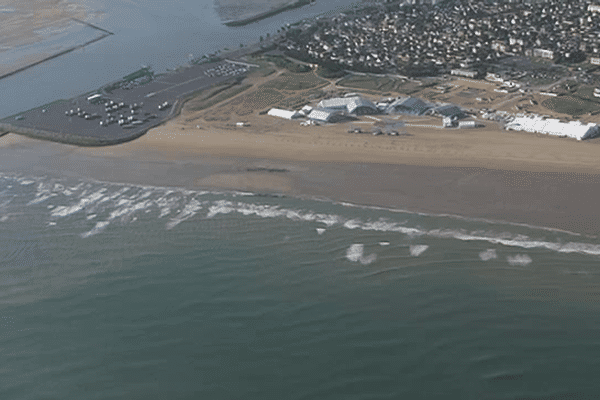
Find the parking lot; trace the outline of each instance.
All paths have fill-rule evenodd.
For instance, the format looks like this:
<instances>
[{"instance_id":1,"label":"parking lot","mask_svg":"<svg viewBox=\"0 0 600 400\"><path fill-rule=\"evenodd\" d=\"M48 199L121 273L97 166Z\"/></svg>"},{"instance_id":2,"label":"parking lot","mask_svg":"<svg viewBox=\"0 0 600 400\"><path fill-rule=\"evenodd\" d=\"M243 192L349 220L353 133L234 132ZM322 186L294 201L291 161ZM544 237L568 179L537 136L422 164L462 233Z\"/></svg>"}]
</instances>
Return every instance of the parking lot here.
<instances>
[{"instance_id":1,"label":"parking lot","mask_svg":"<svg viewBox=\"0 0 600 400\"><path fill-rule=\"evenodd\" d=\"M81 139L95 141L102 144L118 143L138 137L152 127L156 126L173 116L178 100L194 92L245 74L250 67L225 61L215 63L196 65L183 68L178 71L160 75L148 83L131 88L119 88L109 93L97 92L78 97L67 101L57 102L5 119L0 122L11 125L18 134L20 128L36 130L36 134L52 139L61 138L61 141L79 143Z\"/></svg>"}]
</instances>

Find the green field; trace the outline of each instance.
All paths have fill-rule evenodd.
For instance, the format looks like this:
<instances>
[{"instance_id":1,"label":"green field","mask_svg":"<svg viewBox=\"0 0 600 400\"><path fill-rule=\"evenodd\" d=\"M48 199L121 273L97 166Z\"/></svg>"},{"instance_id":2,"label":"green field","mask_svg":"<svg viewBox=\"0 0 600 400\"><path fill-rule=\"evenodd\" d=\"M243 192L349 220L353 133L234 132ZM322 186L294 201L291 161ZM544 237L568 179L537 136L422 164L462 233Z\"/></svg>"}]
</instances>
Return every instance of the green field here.
<instances>
[{"instance_id":1,"label":"green field","mask_svg":"<svg viewBox=\"0 0 600 400\"><path fill-rule=\"evenodd\" d=\"M304 73L309 72L312 70L310 66L303 64L298 63L289 59L289 58L282 56L265 55L263 58L265 60L271 62L280 68L285 69L291 72L300 73Z\"/></svg>"},{"instance_id":2,"label":"green field","mask_svg":"<svg viewBox=\"0 0 600 400\"><path fill-rule=\"evenodd\" d=\"M230 83L208 90L205 90L193 96L193 98L187 103L186 108L190 111L198 111L203 110L228 99L250 88L253 85L241 85Z\"/></svg>"},{"instance_id":3,"label":"green field","mask_svg":"<svg viewBox=\"0 0 600 400\"><path fill-rule=\"evenodd\" d=\"M298 109L307 104L311 101L318 98L322 98L324 95L323 91L318 89L314 89L295 96L287 97L275 105L280 108L293 110Z\"/></svg>"},{"instance_id":4,"label":"green field","mask_svg":"<svg viewBox=\"0 0 600 400\"><path fill-rule=\"evenodd\" d=\"M381 92L381 91L390 92L402 92L402 89L406 86L406 82L400 79L368 75L352 75L352 76L345 78L338 82L338 86L342 86Z\"/></svg>"},{"instance_id":5,"label":"green field","mask_svg":"<svg viewBox=\"0 0 600 400\"><path fill-rule=\"evenodd\" d=\"M543 106L553 111L574 116L600 111L600 105L598 102L576 96L561 96L548 99L542 102Z\"/></svg>"},{"instance_id":6,"label":"green field","mask_svg":"<svg viewBox=\"0 0 600 400\"><path fill-rule=\"evenodd\" d=\"M287 96L274 89L262 86L261 86L256 90L232 100L226 104L218 107L215 113L223 113L228 114L233 111L240 116L252 114L256 110L260 110L274 105L283 100Z\"/></svg>"},{"instance_id":7,"label":"green field","mask_svg":"<svg viewBox=\"0 0 600 400\"><path fill-rule=\"evenodd\" d=\"M289 91L296 91L326 86L328 82L312 74L284 73L275 79L263 85L266 88Z\"/></svg>"}]
</instances>

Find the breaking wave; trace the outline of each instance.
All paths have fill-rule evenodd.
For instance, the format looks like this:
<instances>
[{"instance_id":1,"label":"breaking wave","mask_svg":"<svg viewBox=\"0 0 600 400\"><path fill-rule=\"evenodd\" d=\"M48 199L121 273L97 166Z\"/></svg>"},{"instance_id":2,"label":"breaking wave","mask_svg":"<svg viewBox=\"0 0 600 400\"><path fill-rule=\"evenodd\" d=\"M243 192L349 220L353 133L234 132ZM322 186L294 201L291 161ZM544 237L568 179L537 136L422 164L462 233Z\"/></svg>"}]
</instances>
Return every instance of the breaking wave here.
<instances>
[{"instance_id":1,"label":"breaking wave","mask_svg":"<svg viewBox=\"0 0 600 400\"><path fill-rule=\"evenodd\" d=\"M229 193L200 191L174 188L139 186L90 181L70 185L60 181L43 178L25 178L0 175L0 180L13 180L26 192L24 205L31 207L45 207L50 224L81 215L88 225L79 236L87 238L103 231L112 223L130 223L135 221L139 212L152 213L159 219L166 218L164 228L170 230L198 215L205 220L232 213L250 217L288 219L294 221L315 223L318 235L322 235L327 227L370 232L403 234L409 240L428 238L456 240L468 242L478 242L515 248L548 250L560 253L572 253L595 256L600 255L600 244L572 241L570 234L551 234L557 237L549 241L545 230L528 230L539 237L533 238L522 233L505 232L507 224L479 224L479 229L468 229L464 227L474 224L467 221L458 224L454 219L450 225L444 217L420 217L415 213L404 213L401 220L393 220L399 212L386 213L384 217L364 217L364 211L359 218L355 212L348 212L351 205L330 202L323 206L323 202L302 202L300 207L284 207L288 204L298 204L297 199L273 197L265 201L252 193L238 192ZM6 207L12 200L9 187L11 182L5 182L1 204ZM428 245L411 244L410 255L417 257L427 250ZM486 261L497 257L495 250L489 249L479 254L481 260ZM326 208L336 212L317 212L304 208L310 203L318 209ZM522 265L528 261L524 257L507 260ZM366 211L376 214L387 209L371 207ZM422 222L437 224L438 228L425 228ZM463 226L459 228L439 228L444 225ZM509 225L508 231L523 231Z\"/></svg>"}]
</instances>

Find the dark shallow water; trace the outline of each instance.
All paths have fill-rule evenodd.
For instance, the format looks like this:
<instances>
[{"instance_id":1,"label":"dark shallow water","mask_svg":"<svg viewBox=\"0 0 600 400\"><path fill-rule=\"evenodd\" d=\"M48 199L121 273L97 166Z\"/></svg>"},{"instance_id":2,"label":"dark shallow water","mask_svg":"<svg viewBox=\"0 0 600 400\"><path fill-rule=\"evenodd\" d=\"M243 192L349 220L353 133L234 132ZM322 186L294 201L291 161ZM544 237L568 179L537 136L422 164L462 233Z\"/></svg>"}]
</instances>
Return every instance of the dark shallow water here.
<instances>
[{"instance_id":1,"label":"dark shallow water","mask_svg":"<svg viewBox=\"0 0 600 400\"><path fill-rule=\"evenodd\" d=\"M288 399L460 398L473 399L558 398L590 398L598 392L599 353L598 239L533 228L421 215L318 201L104 183L74 179L4 174L0 178L0 308L0 399L126 398Z\"/></svg>"}]
</instances>

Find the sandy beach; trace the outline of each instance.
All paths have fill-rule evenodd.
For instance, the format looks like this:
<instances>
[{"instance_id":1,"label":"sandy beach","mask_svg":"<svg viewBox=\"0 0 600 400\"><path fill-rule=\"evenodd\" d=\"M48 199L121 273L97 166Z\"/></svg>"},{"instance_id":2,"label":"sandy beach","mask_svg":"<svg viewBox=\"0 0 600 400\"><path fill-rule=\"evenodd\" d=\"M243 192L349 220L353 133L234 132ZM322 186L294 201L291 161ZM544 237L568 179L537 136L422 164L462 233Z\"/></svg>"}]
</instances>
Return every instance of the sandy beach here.
<instances>
[{"instance_id":1,"label":"sandy beach","mask_svg":"<svg viewBox=\"0 0 600 400\"><path fill-rule=\"evenodd\" d=\"M338 201L439 214L449 214L529 224L594 235L600 233L600 222L595 199L600 193L598 142L582 142L492 129L454 131L409 127L407 137L378 137L345 133L345 126L299 127L298 123L262 116L263 126L232 127L206 123L199 130L184 109L182 116L150 131L140 139L122 145L100 148L83 148L33 140L10 134L0 138L0 158L3 172L77 176L115 182L200 188L234 189L266 193L280 193L293 196L315 196Z\"/></svg>"},{"instance_id":2,"label":"sandy beach","mask_svg":"<svg viewBox=\"0 0 600 400\"><path fill-rule=\"evenodd\" d=\"M336 201L437 214L448 214L529 224L594 235L600 234L600 221L595 199L600 193L600 139L584 141L504 130L495 122L484 120L482 129L443 129L439 118L428 116L364 116L349 122L317 126L301 126L298 120L286 120L263 114L271 107L295 109L329 95L339 95L349 88L340 88L335 81L323 79L314 73L291 73L259 59L252 59L262 67L248 75L242 85L228 88L218 87L205 91L185 103L179 116L153 129L134 141L110 147L85 148L29 139L12 134L0 136L0 169L8 173L71 176L114 182L197 188L211 188L327 198ZM377 124L390 123L397 119L404 123L399 136L378 136L349 133L350 128L359 126L368 132ZM467 90L470 83L453 82L456 93ZM506 103L504 97L498 97L495 102ZM430 96L425 88L421 95ZM406 82L418 88L419 83Z\"/></svg>"}]
</instances>

